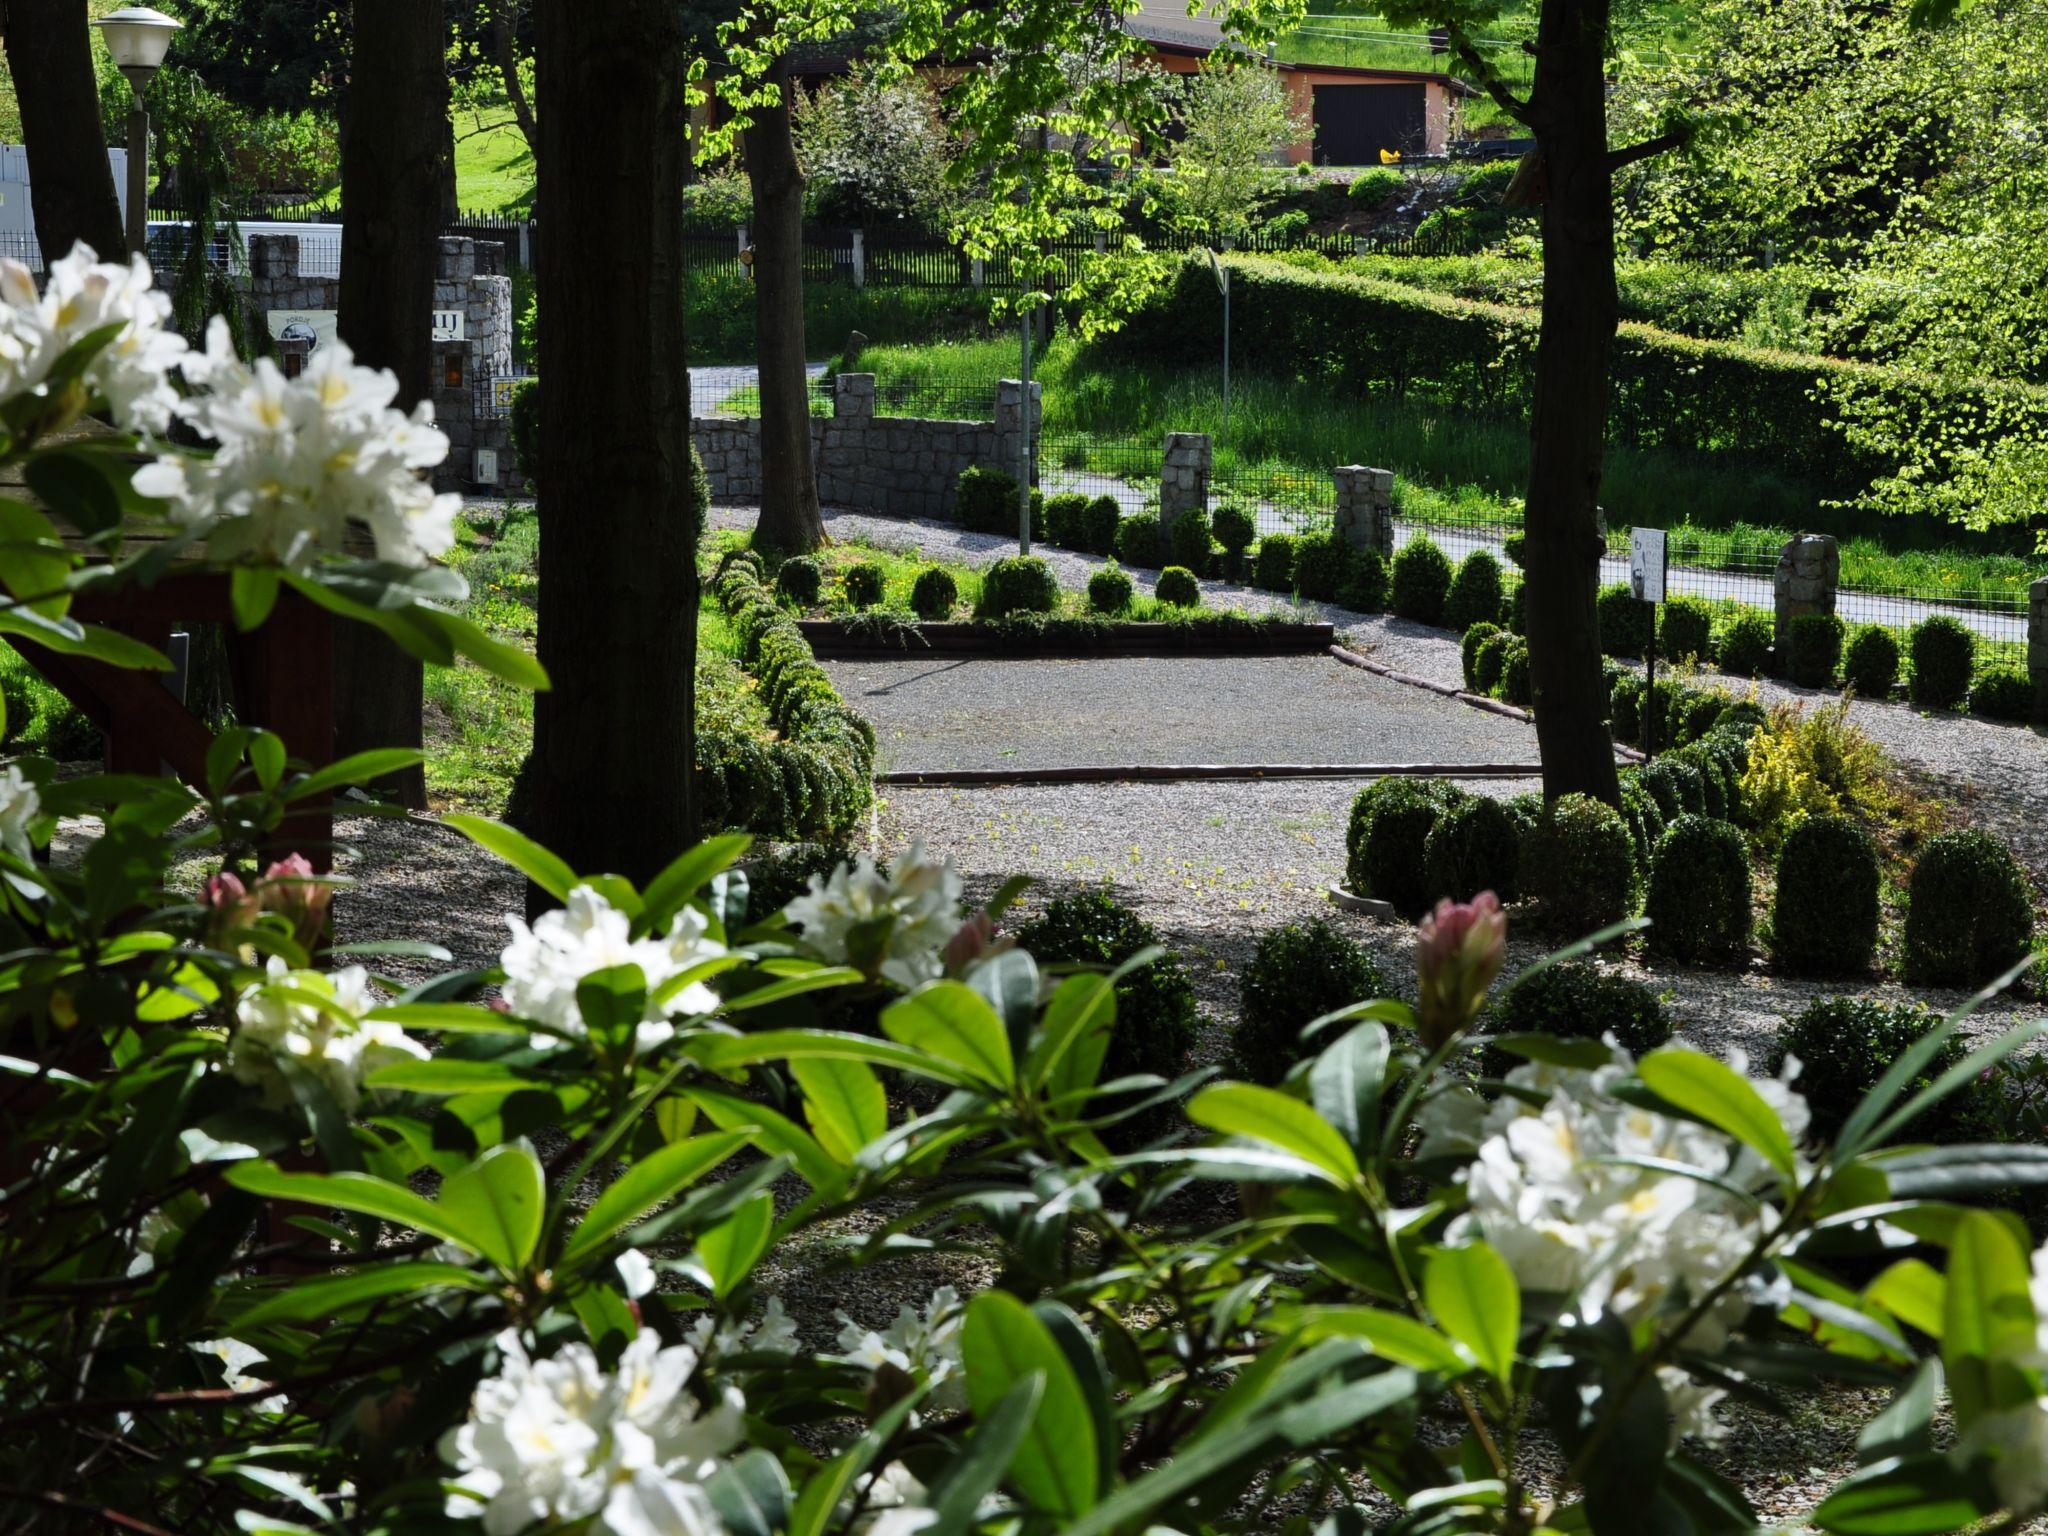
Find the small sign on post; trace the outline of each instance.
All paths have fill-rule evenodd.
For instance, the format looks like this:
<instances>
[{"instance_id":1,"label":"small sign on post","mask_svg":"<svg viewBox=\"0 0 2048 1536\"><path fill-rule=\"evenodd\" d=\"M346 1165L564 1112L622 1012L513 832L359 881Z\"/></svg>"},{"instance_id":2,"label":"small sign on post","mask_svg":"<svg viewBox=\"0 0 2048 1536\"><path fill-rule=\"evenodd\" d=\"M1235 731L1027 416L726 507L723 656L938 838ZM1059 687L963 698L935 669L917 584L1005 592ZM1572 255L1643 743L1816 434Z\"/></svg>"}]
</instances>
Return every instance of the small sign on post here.
<instances>
[{"instance_id":1,"label":"small sign on post","mask_svg":"<svg viewBox=\"0 0 2048 1536\"><path fill-rule=\"evenodd\" d=\"M1646 653L1646 687L1641 713L1643 729L1643 750L1646 758L1654 757L1657 712L1655 695L1657 620L1656 607L1666 599L1667 534L1661 529L1633 528L1631 532L1630 587L1634 598L1651 606Z\"/></svg>"}]
</instances>

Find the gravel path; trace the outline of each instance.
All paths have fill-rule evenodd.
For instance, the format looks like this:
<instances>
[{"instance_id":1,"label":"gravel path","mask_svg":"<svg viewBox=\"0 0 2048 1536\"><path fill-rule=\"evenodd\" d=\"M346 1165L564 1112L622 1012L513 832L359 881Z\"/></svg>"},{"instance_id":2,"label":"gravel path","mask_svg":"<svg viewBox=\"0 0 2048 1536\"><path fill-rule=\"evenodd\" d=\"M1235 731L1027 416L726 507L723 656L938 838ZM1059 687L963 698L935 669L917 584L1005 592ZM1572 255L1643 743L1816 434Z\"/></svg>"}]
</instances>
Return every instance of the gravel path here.
<instances>
[{"instance_id":1,"label":"gravel path","mask_svg":"<svg viewBox=\"0 0 2048 1536\"><path fill-rule=\"evenodd\" d=\"M847 702L874 722L887 770L1147 764L1450 764L1536 764L1535 732L1530 725L1456 704L1320 656L1219 658L967 659L916 655L826 663Z\"/></svg>"}]
</instances>

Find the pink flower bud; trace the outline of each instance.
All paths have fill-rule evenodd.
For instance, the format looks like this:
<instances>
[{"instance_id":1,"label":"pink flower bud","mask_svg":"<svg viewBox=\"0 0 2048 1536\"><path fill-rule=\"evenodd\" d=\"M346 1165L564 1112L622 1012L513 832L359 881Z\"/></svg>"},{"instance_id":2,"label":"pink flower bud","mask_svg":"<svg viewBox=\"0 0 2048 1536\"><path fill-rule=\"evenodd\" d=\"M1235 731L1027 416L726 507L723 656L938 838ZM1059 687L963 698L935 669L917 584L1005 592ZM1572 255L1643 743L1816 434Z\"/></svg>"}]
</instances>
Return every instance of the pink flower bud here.
<instances>
[{"instance_id":1,"label":"pink flower bud","mask_svg":"<svg viewBox=\"0 0 2048 1536\"><path fill-rule=\"evenodd\" d=\"M202 904L209 909L208 932L209 942L219 945L235 930L246 927L256 919L260 910L258 902L250 896L242 880L231 872L222 871L209 878L203 889Z\"/></svg>"},{"instance_id":2,"label":"pink flower bud","mask_svg":"<svg viewBox=\"0 0 2048 1536\"><path fill-rule=\"evenodd\" d=\"M295 853L273 863L265 872L256 887L256 897L262 909L286 917L299 943L309 950L317 946L325 928L328 910L332 899L332 887L318 877L305 857Z\"/></svg>"},{"instance_id":3,"label":"pink flower bud","mask_svg":"<svg viewBox=\"0 0 2048 1536\"><path fill-rule=\"evenodd\" d=\"M975 963L1012 946L1014 938L996 938L994 921L985 910L978 910L964 920L941 952L945 975L957 977Z\"/></svg>"},{"instance_id":4,"label":"pink flower bud","mask_svg":"<svg viewBox=\"0 0 2048 1536\"><path fill-rule=\"evenodd\" d=\"M1464 905L1445 899L1420 923L1416 952L1420 991L1420 1026L1423 1042L1434 1050L1471 1025L1483 1006L1488 989L1501 970L1505 956L1506 921L1494 892L1486 891Z\"/></svg>"}]
</instances>

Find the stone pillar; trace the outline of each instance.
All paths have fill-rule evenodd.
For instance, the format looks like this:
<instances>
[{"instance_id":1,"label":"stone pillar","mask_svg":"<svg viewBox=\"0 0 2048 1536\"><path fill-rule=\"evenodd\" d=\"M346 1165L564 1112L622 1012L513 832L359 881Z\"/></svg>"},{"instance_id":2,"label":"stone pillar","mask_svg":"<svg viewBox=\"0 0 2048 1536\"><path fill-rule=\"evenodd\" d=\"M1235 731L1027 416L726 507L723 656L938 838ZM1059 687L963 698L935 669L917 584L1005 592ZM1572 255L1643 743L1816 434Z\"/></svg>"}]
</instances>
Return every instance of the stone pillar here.
<instances>
[{"instance_id":1,"label":"stone pillar","mask_svg":"<svg viewBox=\"0 0 2048 1536\"><path fill-rule=\"evenodd\" d=\"M473 238L457 236L444 236L438 238L437 277L443 280L466 280L477 275L476 244Z\"/></svg>"},{"instance_id":2,"label":"stone pillar","mask_svg":"<svg viewBox=\"0 0 2048 1536\"><path fill-rule=\"evenodd\" d=\"M1798 535L1785 544L1776 568L1774 580L1776 646L1781 659L1785 653L1792 619L1805 614L1834 614L1839 576L1839 553L1836 538L1824 535Z\"/></svg>"},{"instance_id":3,"label":"stone pillar","mask_svg":"<svg viewBox=\"0 0 2048 1536\"><path fill-rule=\"evenodd\" d=\"M2048 576L2034 580L2031 585L2028 630L2028 669L2034 688L2034 723L2048 725Z\"/></svg>"},{"instance_id":4,"label":"stone pillar","mask_svg":"<svg viewBox=\"0 0 2048 1536\"><path fill-rule=\"evenodd\" d=\"M313 349L313 340L302 336L284 336L274 341L278 366L286 378L295 378L301 375Z\"/></svg>"},{"instance_id":5,"label":"stone pillar","mask_svg":"<svg viewBox=\"0 0 2048 1536\"><path fill-rule=\"evenodd\" d=\"M1042 419L1042 395L1040 382L1034 381L1030 384L1028 432L1027 438L1023 382L1017 379L998 380L995 410L995 423L999 467L1014 476L1028 470L1028 477L1035 485L1037 478L1037 454L1032 450L1029 465L1025 463L1027 451L1037 442Z\"/></svg>"},{"instance_id":6,"label":"stone pillar","mask_svg":"<svg viewBox=\"0 0 2048 1536\"><path fill-rule=\"evenodd\" d=\"M1207 512L1209 483L1213 460L1212 440L1208 434L1190 433L1168 433L1165 438L1160 497L1160 521L1162 534L1169 531L1180 516L1189 511Z\"/></svg>"},{"instance_id":7,"label":"stone pillar","mask_svg":"<svg viewBox=\"0 0 2048 1536\"><path fill-rule=\"evenodd\" d=\"M259 234L249 237L250 274L257 279L289 280L298 278L300 254L299 240L296 235Z\"/></svg>"},{"instance_id":8,"label":"stone pillar","mask_svg":"<svg viewBox=\"0 0 2048 1536\"><path fill-rule=\"evenodd\" d=\"M876 392L876 376L872 374L854 373L842 373L835 376L833 383L834 418L842 422L871 420L875 414Z\"/></svg>"},{"instance_id":9,"label":"stone pillar","mask_svg":"<svg viewBox=\"0 0 2048 1536\"><path fill-rule=\"evenodd\" d=\"M1375 551L1389 561L1395 551L1391 494L1394 472L1360 465L1341 466L1335 470L1335 532L1355 549Z\"/></svg>"}]
</instances>

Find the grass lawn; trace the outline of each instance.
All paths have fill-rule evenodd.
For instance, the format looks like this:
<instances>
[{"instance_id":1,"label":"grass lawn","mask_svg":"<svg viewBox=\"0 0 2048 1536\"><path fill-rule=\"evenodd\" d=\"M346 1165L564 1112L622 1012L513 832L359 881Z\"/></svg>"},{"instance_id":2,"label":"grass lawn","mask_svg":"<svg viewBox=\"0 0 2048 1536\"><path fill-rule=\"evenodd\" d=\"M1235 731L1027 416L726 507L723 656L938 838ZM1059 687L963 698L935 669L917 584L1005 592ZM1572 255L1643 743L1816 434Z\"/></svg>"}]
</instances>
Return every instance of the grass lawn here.
<instances>
[{"instance_id":1,"label":"grass lawn","mask_svg":"<svg viewBox=\"0 0 2048 1536\"><path fill-rule=\"evenodd\" d=\"M455 164L458 206L461 210L500 213L527 213L532 209L536 180L536 165L508 104L455 113Z\"/></svg>"}]
</instances>

